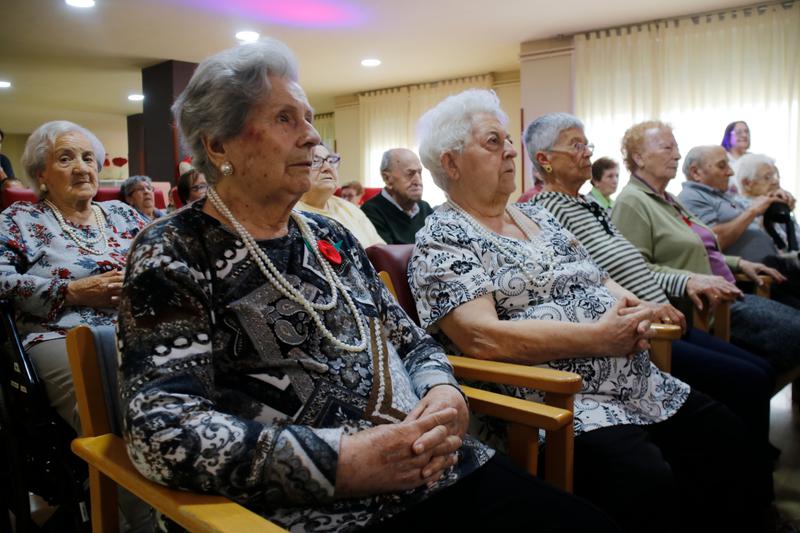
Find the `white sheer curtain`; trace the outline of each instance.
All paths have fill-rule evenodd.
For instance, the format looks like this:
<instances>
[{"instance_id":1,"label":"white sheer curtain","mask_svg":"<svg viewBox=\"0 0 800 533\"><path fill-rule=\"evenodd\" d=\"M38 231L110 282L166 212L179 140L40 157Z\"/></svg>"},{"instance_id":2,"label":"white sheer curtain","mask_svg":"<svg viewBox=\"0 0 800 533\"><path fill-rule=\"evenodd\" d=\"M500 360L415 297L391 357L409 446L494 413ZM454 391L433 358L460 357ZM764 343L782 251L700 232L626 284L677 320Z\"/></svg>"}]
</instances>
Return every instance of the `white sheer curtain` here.
<instances>
[{"instance_id":1,"label":"white sheer curtain","mask_svg":"<svg viewBox=\"0 0 800 533\"><path fill-rule=\"evenodd\" d=\"M366 93L359 95L359 111L361 144L363 152L362 175L366 177L365 186L378 187L384 185L379 170L382 155L388 148L407 147L418 153L418 144L416 140L416 123L423 113L446 97L470 88L491 88L494 81L491 74L415 85ZM428 170L423 170L423 198L433 206L445 202L445 196L433 182Z\"/></svg>"},{"instance_id":2,"label":"white sheer curtain","mask_svg":"<svg viewBox=\"0 0 800 533\"><path fill-rule=\"evenodd\" d=\"M635 122L656 118L672 123L682 154L698 144L720 144L725 126L732 121L743 120L749 124L752 138L751 151L770 155L776 159L782 175L782 185L797 196L800 191L800 137L797 132L800 119L800 6L793 3L739 9L721 14L689 18L579 35L575 39L576 114L586 123L587 136L596 144L595 157L608 156L621 161L620 140L625 130ZM680 192L683 176L680 172L667 189L674 193ZM628 179L624 169L620 189Z\"/></svg>"},{"instance_id":3,"label":"white sheer curtain","mask_svg":"<svg viewBox=\"0 0 800 533\"><path fill-rule=\"evenodd\" d=\"M335 122L333 113L315 114L314 121L314 126L319 134L323 143L332 151L334 150L335 136Z\"/></svg>"}]
</instances>

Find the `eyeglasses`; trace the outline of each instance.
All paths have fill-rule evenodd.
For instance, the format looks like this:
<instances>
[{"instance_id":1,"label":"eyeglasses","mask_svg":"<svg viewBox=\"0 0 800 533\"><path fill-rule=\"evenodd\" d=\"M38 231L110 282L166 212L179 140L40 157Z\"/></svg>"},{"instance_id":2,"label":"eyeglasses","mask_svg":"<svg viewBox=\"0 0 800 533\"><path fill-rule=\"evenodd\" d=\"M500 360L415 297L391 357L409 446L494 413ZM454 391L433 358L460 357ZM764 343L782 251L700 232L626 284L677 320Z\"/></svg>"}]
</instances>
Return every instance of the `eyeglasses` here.
<instances>
[{"instance_id":1,"label":"eyeglasses","mask_svg":"<svg viewBox=\"0 0 800 533\"><path fill-rule=\"evenodd\" d=\"M194 192L196 192L207 191L208 187L208 184L203 183L205 184L198 184L190 186L190 190Z\"/></svg>"},{"instance_id":2,"label":"eyeglasses","mask_svg":"<svg viewBox=\"0 0 800 533\"><path fill-rule=\"evenodd\" d=\"M595 145L591 143L587 144L577 142L568 149L562 149L552 148L546 151L554 152L569 153L575 155L580 155L588 152L588 155L592 155L594 151Z\"/></svg>"},{"instance_id":3,"label":"eyeglasses","mask_svg":"<svg viewBox=\"0 0 800 533\"><path fill-rule=\"evenodd\" d=\"M332 168L336 169L341 161L341 157L337 154L330 154L326 157L314 156L312 160L311 168L315 169L319 169L327 162Z\"/></svg>"},{"instance_id":4,"label":"eyeglasses","mask_svg":"<svg viewBox=\"0 0 800 533\"><path fill-rule=\"evenodd\" d=\"M132 195L139 192L153 192L154 190L153 186L151 185L144 185L142 186L134 189L128 194Z\"/></svg>"}]
</instances>

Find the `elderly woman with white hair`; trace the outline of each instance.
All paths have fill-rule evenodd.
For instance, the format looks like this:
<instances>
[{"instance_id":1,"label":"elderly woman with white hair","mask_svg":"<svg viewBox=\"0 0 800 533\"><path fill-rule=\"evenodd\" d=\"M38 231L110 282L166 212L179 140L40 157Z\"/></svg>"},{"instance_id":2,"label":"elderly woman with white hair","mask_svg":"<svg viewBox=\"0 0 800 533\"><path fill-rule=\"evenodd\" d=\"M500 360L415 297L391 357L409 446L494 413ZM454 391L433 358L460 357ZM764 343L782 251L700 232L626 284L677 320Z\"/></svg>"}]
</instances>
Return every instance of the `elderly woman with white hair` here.
<instances>
[{"instance_id":1,"label":"elderly woman with white hair","mask_svg":"<svg viewBox=\"0 0 800 533\"><path fill-rule=\"evenodd\" d=\"M679 380L658 370L649 360L647 340L652 311L598 268L582 245L547 210L532 204L508 204L509 196L515 191L515 150L506 127L507 119L494 92L471 89L442 101L419 120L420 158L449 199L427 219L425 227L419 232L408 273L422 325L454 351L479 358L542 366L579 373L585 382L574 403L575 449L574 483L576 495L583 496L611 514L628 531L751 531L756 518L748 515L749 477L738 456L744 432L741 421L722 405L693 390ZM571 134L550 147L552 153L574 158L590 150L585 138ZM527 397L542 397L535 391L510 387L506 391Z\"/></svg>"},{"instance_id":2,"label":"elderly woman with white hair","mask_svg":"<svg viewBox=\"0 0 800 533\"><path fill-rule=\"evenodd\" d=\"M40 202L16 202L0 213L0 296L13 302L17 313L16 323L23 337L23 345L36 366L50 402L64 419L77 430L80 425L66 350L65 335L67 330L78 325L98 326L115 324L127 253L131 242L145 222L132 208L119 201L93 202L98 186L98 175L105 157L103 145L94 134L79 125L65 121L53 121L40 126L28 138L22 158L27 185L39 194Z\"/></svg>"},{"instance_id":3,"label":"elderly woman with white hair","mask_svg":"<svg viewBox=\"0 0 800 533\"><path fill-rule=\"evenodd\" d=\"M146 227L132 248L120 309L121 394L126 420L126 439L131 460L145 476L167 486L226 495L292 531L350 531L370 526L380 531L431 531L481 529L517 530L532 522L543 531L615 530L606 517L592 507L531 477L465 433L468 419L467 406L442 349L407 317L377 276L354 236L330 218L293 209L300 197L311 189L314 149L321 141L312 124L313 113L299 83L296 60L283 42L265 40L221 52L203 61L172 108L183 137L193 153L193 163L211 183L206 197Z\"/></svg>"},{"instance_id":4,"label":"elderly woman with white hair","mask_svg":"<svg viewBox=\"0 0 800 533\"><path fill-rule=\"evenodd\" d=\"M780 175L774 159L764 154L748 154L743 155L739 160L734 177L738 188L740 201L748 206L762 197L773 194L781 194L783 201L773 203L766 211L761 220L763 226L773 240L777 248L785 252L797 252L799 248L797 238L800 233L800 229L792 212L795 206L795 199L780 187Z\"/></svg>"}]
</instances>

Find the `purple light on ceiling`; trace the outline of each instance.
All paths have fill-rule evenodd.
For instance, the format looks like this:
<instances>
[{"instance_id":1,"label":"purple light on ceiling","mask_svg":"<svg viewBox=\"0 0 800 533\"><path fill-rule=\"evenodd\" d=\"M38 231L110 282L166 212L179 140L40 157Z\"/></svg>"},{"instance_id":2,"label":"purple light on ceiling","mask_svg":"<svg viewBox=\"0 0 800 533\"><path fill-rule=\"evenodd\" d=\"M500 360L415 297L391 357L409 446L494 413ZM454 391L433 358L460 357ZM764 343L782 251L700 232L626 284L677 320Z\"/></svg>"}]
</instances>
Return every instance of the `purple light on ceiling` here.
<instances>
[{"instance_id":1,"label":"purple light on ceiling","mask_svg":"<svg viewBox=\"0 0 800 533\"><path fill-rule=\"evenodd\" d=\"M245 17L264 22L282 25L300 27L334 27L353 26L362 22L366 18L364 12L341 0L227 0L223 2L216 0L176 0L176 2L187 6L224 14Z\"/></svg>"}]
</instances>

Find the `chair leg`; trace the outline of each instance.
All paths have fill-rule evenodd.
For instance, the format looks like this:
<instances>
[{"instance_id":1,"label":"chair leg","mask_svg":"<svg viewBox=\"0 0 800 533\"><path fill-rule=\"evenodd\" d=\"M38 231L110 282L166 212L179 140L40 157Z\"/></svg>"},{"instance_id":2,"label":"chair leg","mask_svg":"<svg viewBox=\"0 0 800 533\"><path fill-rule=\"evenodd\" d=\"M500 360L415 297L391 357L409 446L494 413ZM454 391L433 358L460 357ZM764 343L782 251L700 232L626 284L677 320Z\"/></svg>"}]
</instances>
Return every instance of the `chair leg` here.
<instances>
[{"instance_id":1,"label":"chair leg","mask_svg":"<svg viewBox=\"0 0 800 533\"><path fill-rule=\"evenodd\" d=\"M548 448L545 454L545 480L571 493L573 489L573 471L574 433L572 423L567 426L555 431L547 431ZM546 404L574 412L574 396L552 393L547 393L545 399Z\"/></svg>"},{"instance_id":2,"label":"chair leg","mask_svg":"<svg viewBox=\"0 0 800 533\"><path fill-rule=\"evenodd\" d=\"M92 529L93 533L117 533L119 529L117 501L117 485L109 478L96 469L90 467L89 474L91 501Z\"/></svg>"}]
</instances>

